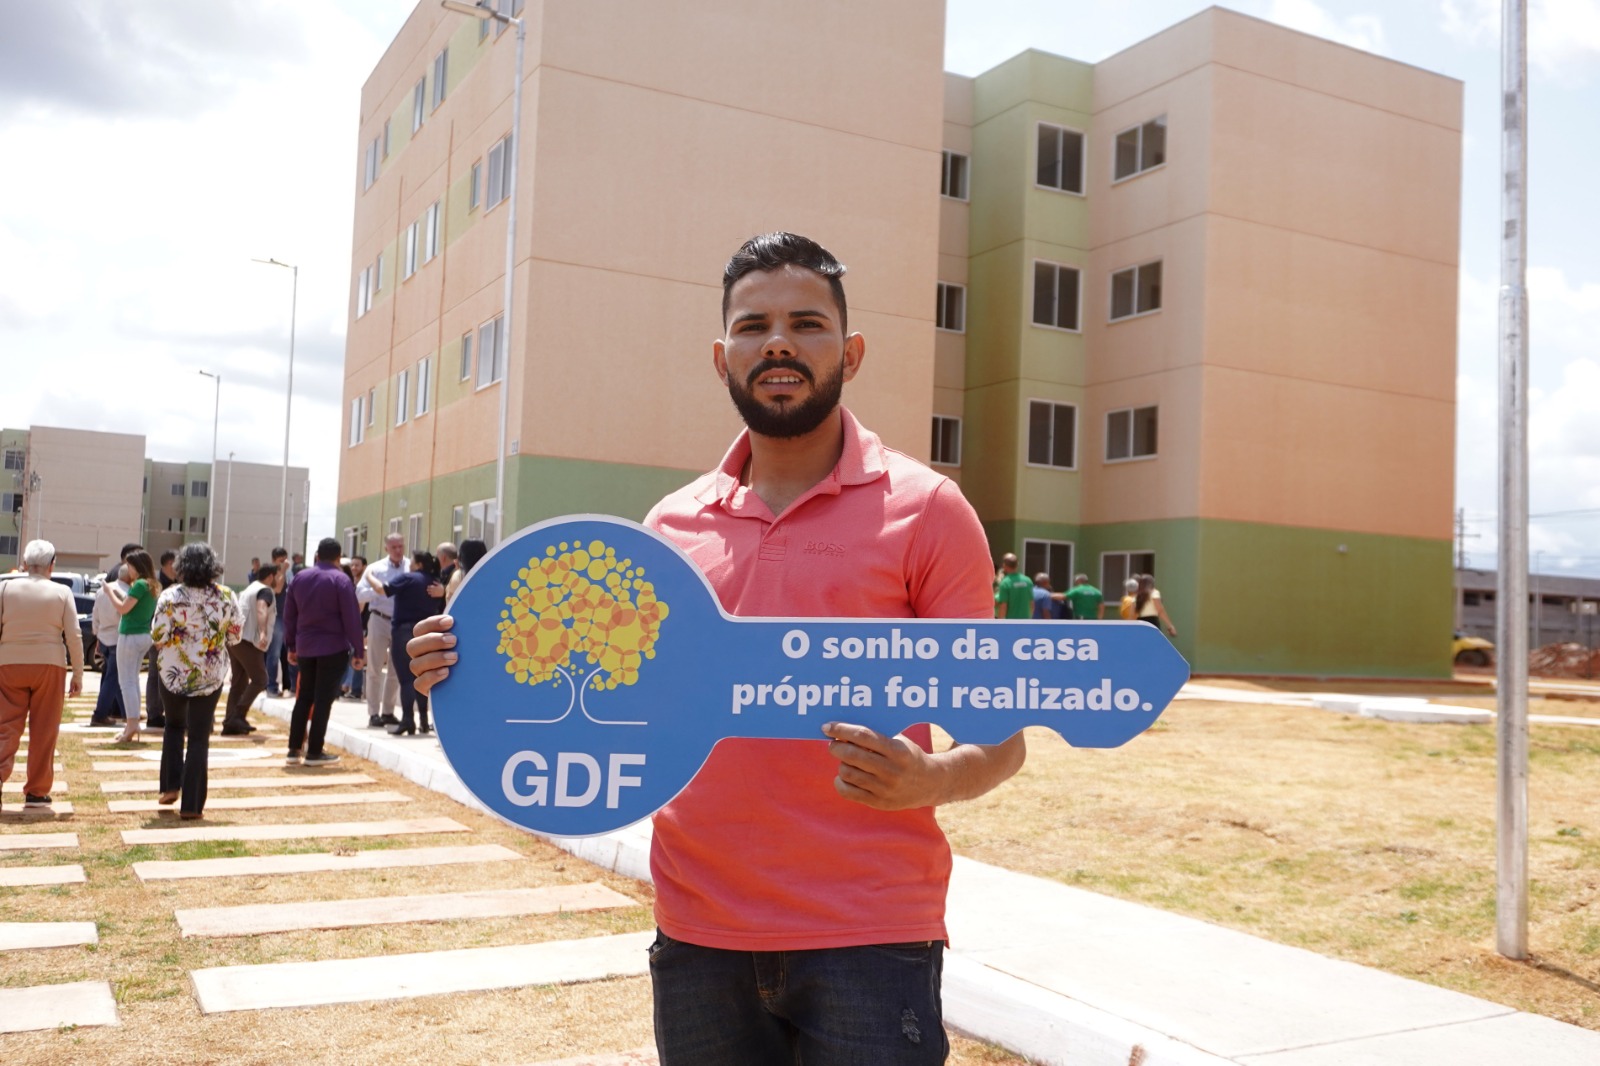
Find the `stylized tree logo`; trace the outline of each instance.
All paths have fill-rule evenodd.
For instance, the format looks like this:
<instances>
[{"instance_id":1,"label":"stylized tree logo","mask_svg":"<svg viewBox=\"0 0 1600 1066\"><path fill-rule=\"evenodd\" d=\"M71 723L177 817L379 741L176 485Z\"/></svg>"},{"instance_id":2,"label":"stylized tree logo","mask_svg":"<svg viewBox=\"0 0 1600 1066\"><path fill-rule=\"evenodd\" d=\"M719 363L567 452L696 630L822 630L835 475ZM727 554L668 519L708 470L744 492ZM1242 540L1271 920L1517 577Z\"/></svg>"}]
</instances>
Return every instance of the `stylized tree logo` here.
<instances>
[{"instance_id":1,"label":"stylized tree logo","mask_svg":"<svg viewBox=\"0 0 1600 1066\"><path fill-rule=\"evenodd\" d=\"M668 604L657 599L653 584L644 579L644 568L616 558L615 550L598 539L585 545L565 541L530 559L512 583L501 614L499 652L507 657L505 669L521 684L566 683L572 694L565 712L551 719L511 719L520 723L553 723L566 718L575 703L590 720L601 724L642 725L647 723L604 720L589 714L584 699L587 690L609 690L636 683L643 660L653 658L662 622L669 613Z\"/></svg>"}]
</instances>

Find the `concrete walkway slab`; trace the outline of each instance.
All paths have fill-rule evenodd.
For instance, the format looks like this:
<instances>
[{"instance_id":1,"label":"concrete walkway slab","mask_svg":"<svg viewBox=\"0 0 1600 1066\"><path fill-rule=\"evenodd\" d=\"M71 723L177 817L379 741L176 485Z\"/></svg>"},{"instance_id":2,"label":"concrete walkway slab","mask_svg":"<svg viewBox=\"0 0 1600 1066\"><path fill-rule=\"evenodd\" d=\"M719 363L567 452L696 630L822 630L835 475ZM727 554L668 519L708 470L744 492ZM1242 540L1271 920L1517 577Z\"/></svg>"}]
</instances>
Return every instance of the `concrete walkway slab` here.
<instances>
[{"instance_id":1,"label":"concrete walkway slab","mask_svg":"<svg viewBox=\"0 0 1600 1066\"><path fill-rule=\"evenodd\" d=\"M267 789L332 787L375 783L373 778L362 773L324 774L313 773L287 773L281 776L263 777L212 777L208 776L208 790L243 788ZM159 780L139 780L102 781L99 787L103 793L157 792L160 787Z\"/></svg>"},{"instance_id":2,"label":"concrete walkway slab","mask_svg":"<svg viewBox=\"0 0 1600 1066\"><path fill-rule=\"evenodd\" d=\"M73 804L68 801L54 800L50 808L25 808L19 805L8 805L0 809L0 820L22 822L52 819L57 816L66 816L74 814Z\"/></svg>"},{"instance_id":3,"label":"concrete walkway slab","mask_svg":"<svg viewBox=\"0 0 1600 1066\"><path fill-rule=\"evenodd\" d=\"M358 851L352 854L312 853L166 861L146 861L133 863L133 872L141 881L172 880L237 876L254 876L365 869L398 868L515 860L523 858L520 852L498 845L472 845L466 846L401 849L378 849ZM291 907L302 908L315 904L297 903Z\"/></svg>"},{"instance_id":4,"label":"concrete walkway slab","mask_svg":"<svg viewBox=\"0 0 1600 1066\"><path fill-rule=\"evenodd\" d=\"M83 883L87 880L83 867L75 863L49 866L32 866L0 867L0 887L44 886Z\"/></svg>"},{"instance_id":5,"label":"concrete walkway slab","mask_svg":"<svg viewBox=\"0 0 1600 1066\"><path fill-rule=\"evenodd\" d=\"M18 777L14 777L0 784L0 791L8 795L25 795L25 781ZM66 794L69 790L69 783L66 779L56 778L51 785L51 795Z\"/></svg>"},{"instance_id":6,"label":"concrete walkway slab","mask_svg":"<svg viewBox=\"0 0 1600 1066\"><path fill-rule=\"evenodd\" d=\"M1363 702L1359 713L1363 717L1395 722L1437 724L1489 724L1495 717L1493 712L1483 709L1435 704L1424 701L1386 700L1370 700Z\"/></svg>"},{"instance_id":7,"label":"concrete walkway slab","mask_svg":"<svg viewBox=\"0 0 1600 1066\"><path fill-rule=\"evenodd\" d=\"M219 751L214 749L209 753L208 768L212 771L236 767L247 768L260 768L260 764L283 760L282 754L277 752L230 750ZM96 760L91 765L91 769L98 773L132 771L147 772L160 763L160 752L129 753L130 757L125 758Z\"/></svg>"},{"instance_id":8,"label":"concrete walkway slab","mask_svg":"<svg viewBox=\"0 0 1600 1066\"><path fill-rule=\"evenodd\" d=\"M448 817L324 823L235 826L201 826L151 829L123 830L121 834L124 844L161 844L207 840L262 840L348 838L470 832L470 828Z\"/></svg>"},{"instance_id":9,"label":"concrete walkway slab","mask_svg":"<svg viewBox=\"0 0 1600 1066\"><path fill-rule=\"evenodd\" d=\"M301 1007L410 998L420 996L602 980L615 977L644 975L648 970L646 951L656 934L645 932L534 944L297 963L236 966L197 970L190 973L201 1011L206 1014L277 1007Z\"/></svg>"},{"instance_id":10,"label":"concrete walkway slab","mask_svg":"<svg viewBox=\"0 0 1600 1066\"><path fill-rule=\"evenodd\" d=\"M549 1060L542 1063L529 1064L529 1066L659 1066L659 1059L655 1048L651 1046L618 1053L586 1055L558 1060Z\"/></svg>"},{"instance_id":11,"label":"concrete walkway slab","mask_svg":"<svg viewBox=\"0 0 1600 1066\"><path fill-rule=\"evenodd\" d=\"M114 1026L119 1024L114 998L109 982L88 981L65 984L0 989L0 1033L13 1033L57 1029L66 1026L86 1027L97 1026Z\"/></svg>"},{"instance_id":12,"label":"concrete walkway slab","mask_svg":"<svg viewBox=\"0 0 1600 1066\"><path fill-rule=\"evenodd\" d=\"M73 848L79 846L77 833L65 832L63 833L12 833L0 834L0 852L39 849Z\"/></svg>"},{"instance_id":13,"label":"concrete walkway slab","mask_svg":"<svg viewBox=\"0 0 1600 1066\"><path fill-rule=\"evenodd\" d=\"M363 793L348 793L295 796L228 797L207 799L206 806L208 810L239 810L367 804L391 804L411 802L411 797L393 791L375 791ZM154 800L111 800L106 806L111 813L139 813L176 810L171 806L163 806Z\"/></svg>"},{"instance_id":14,"label":"concrete walkway slab","mask_svg":"<svg viewBox=\"0 0 1600 1066\"><path fill-rule=\"evenodd\" d=\"M98 942L97 924L91 922L0 922L0 951L37 949L94 944Z\"/></svg>"},{"instance_id":15,"label":"concrete walkway slab","mask_svg":"<svg viewBox=\"0 0 1600 1066\"><path fill-rule=\"evenodd\" d=\"M1405 1064L1447 1064L1451 1066L1508 1066L1512 1064L1600 1064L1600 1033L1535 1015L1510 1013L1496 1018L1445 1027L1415 1028L1355 1041L1347 1041L1240 1058L1236 1061L1247 1066L1401 1066Z\"/></svg>"},{"instance_id":16,"label":"concrete walkway slab","mask_svg":"<svg viewBox=\"0 0 1600 1066\"><path fill-rule=\"evenodd\" d=\"M576 912L637 906L636 902L599 883L531 888L475 891L438 894L178 910L174 913L184 937L230 937L305 930Z\"/></svg>"}]
</instances>

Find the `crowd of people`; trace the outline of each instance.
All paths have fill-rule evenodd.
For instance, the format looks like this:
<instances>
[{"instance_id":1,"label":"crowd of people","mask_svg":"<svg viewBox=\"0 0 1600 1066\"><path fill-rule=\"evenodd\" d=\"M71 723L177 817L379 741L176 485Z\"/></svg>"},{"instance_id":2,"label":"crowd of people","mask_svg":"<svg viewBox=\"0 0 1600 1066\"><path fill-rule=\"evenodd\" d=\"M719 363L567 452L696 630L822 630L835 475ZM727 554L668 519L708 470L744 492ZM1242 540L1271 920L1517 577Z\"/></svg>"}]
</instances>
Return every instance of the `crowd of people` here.
<instances>
[{"instance_id":1,"label":"crowd of people","mask_svg":"<svg viewBox=\"0 0 1600 1066\"><path fill-rule=\"evenodd\" d=\"M1022 618L1064 620L1096 620L1110 618L1147 622L1174 638L1178 631L1168 615L1160 591L1155 587L1153 574L1136 575L1125 580L1123 596L1118 603L1108 602L1101 591L1082 573L1075 575L1073 585L1064 592L1053 590L1049 573L1041 571L1030 578L1019 570L1019 559L1014 553L1007 553L1002 558L994 580L995 617L1000 618Z\"/></svg>"},{"instance_id":2,"label":"crowd of people","mask_svg":"<svg viewBox=\"0 0 1600 1066\"><path fill-rule=\"evenodd\" d=\"M125 544L94 598L91 624L104 670L90 725L120 727L119 742L137 742L145 729L161 730L160 804L177 805L181 819L202 818L206 797L209 742L224 691L221 735L238 736L256 731L248 716L260 694L294 696L286 763L316 766L339 761L323 746L335 698L370 699L368 726L406 735L431 733L426 699L413 687L405 647L414 626L458 590L467 571L488 552L476 538L406 555L403 539L393 534L385 542L386 557L370 568L362 556L343 557L340 542L328 537L319 542L312 565L281 547L271 550L268 563L252 557L241 592L224 585L223 564L209 544L191 543L155 556L139 543ZM53 757L66 697L82 691L85 648L72 593L51 578L57 554L52 543L38 539L24 547L20 578L0 582L0 782L8 778L25 730L30 739L24 808L50 809ZM393 714L398 697L405 716Z\"/></svg>"}]
</instances>

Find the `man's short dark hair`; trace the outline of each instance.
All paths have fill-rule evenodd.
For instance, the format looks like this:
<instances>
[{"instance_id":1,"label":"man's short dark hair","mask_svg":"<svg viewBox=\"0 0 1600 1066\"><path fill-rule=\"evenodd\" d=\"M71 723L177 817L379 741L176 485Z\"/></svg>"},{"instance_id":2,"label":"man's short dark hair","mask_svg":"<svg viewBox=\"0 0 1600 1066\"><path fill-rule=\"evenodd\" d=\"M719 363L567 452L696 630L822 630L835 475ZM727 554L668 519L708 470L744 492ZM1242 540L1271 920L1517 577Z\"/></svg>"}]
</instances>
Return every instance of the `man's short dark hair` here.
<instances>
[{"instance_id":1,"label":"man's short dark hair","mask_svg":"<svg viewBox=\"0 0 1600 1066\"><path fill-rule=\"evenodd\" d=\"M337 562L342 554L342 545L340 541L334 538L328 537L320 540L316 550L316 560L321 561Z\"/></svg>"},{"instance_id":2,"label":"man's short dark hair","mask_svg":"<svg viewBox=\"0 0 1600 1066\"><path fill-rule=\"evenodd\" d=\"M256 573L256 580L264 582L269 578L277 574L280 568L276 564L270 563L260 565Z\"/></svg>"},{"instance_id":3,"label":"man's short dark hair","mask_svg":"<svg viewBox=\"0 0 1600 1066\"><path fill-rule=\"evenodd\" d=\"M159 561L160 565L164 566L174 561L177 556L177 552L173 550L167 550L162 552Z\"/></svg>"},{"instance_id":4,"label":"man's short dark hair","mask_svg":"<svg viewBox=\"0 0 1600 1066\"><path fill-rule=\"evenodd\" d=\"M142 544L134 543L128 543L123 545L120 552L119 559L125 561L131 552L139 550L143 550Z\"/></svg>"},{"instance_id":5,"label":"man's short dark hair","mask_svg":"<svg viewBox=\"0 0 1600 1066\"><path fill-rule=\"evenodd\" d=\"M742 244L724 268L722 312L725 326L730 304L731 289L737 281L754 270L771 271L790 264L808 269L826 279L838 309L841 334L847 333L847 306L842 281L846 268L828 251L813 240L796 234L781 231L752 237Z\"/></svg>"},{"instance_id":6,"label":"man's short dark hair","mask_svg":"<svg viewBox=\"0 0 1600 1066\"><path fill-rule=\"evenodd\" d=\"M270 551L271 558L276 560L288 558L288 553L286 549L282 547L276 547Z\"/></svg>"}]
</instances>

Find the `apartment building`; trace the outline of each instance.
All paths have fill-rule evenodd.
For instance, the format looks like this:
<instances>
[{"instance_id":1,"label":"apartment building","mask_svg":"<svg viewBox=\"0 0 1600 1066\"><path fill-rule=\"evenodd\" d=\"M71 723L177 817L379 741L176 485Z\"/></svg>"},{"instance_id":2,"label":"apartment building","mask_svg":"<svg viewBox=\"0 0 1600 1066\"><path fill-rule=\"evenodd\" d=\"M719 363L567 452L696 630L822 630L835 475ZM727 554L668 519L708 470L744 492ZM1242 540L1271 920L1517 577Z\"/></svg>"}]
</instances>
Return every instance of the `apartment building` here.
<instances>
[{"instance_id":1,"label":"apartment building","mask_svg":"<svg viewBox=\"0 0 1600 1066\"><path fill-rule=\"evenodd\" d=\"M1190 663L1200 672L1429 676L1449 671L1455 352L1462 88L1457 81L1213 7L1095 65L1030 50L973 79L941 72L943 5L922 0L762 9L715 0L686 13L637 0L603 6L555 0L529 7L510 327L502 316L513 42L494 27L420 3L363 88L338 515L351 549L392 530L414 545L481 534L492 542L500 389L508 386L506 526L587 510L639 518L656 498L714 464L739 425L709 371L721 263L746 235L779 228L813 234L849 264L850 324L868 337L868 358L846 401L890 443L956 478L983 518L994 554L1014 550L1061 585L1081 570L1113 595L1130 573L1154 573ZM807 40L823 32L831 45L784 65L747 42Z\"/></svg>"},{"instance_id":2,"label":"apartment building","mask_svg":"<svg viewBox=\"0 0 1600 1066\"><path fill-rule=\"evenodd\" d=\"M217 547L227 567L225 581L242 586L251 555L265 557L280 541L282 466L219 461L215 479L209 462L165 462L144 458L146 443L143 435L36 426L0 430L0 512L0 572L16 568L22 547L30 540L44 538L57 547L57 569L88 573L103 572L118 556L123 544L139 541L155 555L189 542L205 540ZM290 467L286 517L295 551L305 543L309 486L307 467Z\"/></svg>"}]
</instances>

